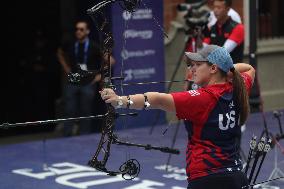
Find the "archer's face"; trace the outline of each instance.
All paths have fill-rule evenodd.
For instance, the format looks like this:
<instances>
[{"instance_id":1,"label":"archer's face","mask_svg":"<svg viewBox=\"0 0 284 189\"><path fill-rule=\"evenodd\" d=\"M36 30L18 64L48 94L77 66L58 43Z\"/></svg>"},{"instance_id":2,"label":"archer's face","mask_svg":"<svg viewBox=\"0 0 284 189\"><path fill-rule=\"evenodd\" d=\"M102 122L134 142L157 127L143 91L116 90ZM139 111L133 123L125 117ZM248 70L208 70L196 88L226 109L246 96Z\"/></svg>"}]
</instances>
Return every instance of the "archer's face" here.
<instances>
[{"instance_id":1,"label":"archer's face","mask_svg":"<svg viewBox=\"0 0 284 189\"><path fill-rule=\"evenodd\" d=\"M216 0L218 1L214 1L214 5L213 8L214 6L213 10L216 17L218 21L222 20L227 17L228 13L228 12L230 8L226 6L225 1L220 1Z\"/></svg>"},{"instance_id":2,"label":"archer's face","mask_svg":"<svg viewBox=\"0 0 284 189\"><path fill-rule=\"evenodd\" d=\"M206 63L207 62L203 62L191 61L192 65L193 79L195 83L201 86L206 85L208 83L209 83L211 76L211 66Z\"/></svg>"},{"instance_id":3,"label":"archer's face","mask_svg":"<svg viewBox=\"0 0 284 189\"><path fill-rule=\"evenodd\" d=\"M82 40L86 38L88 35L90 31L89 30L87 24L83 22L80 22L76 24L76 29L75 27L76 32L75 30L75 35L78 40Z\"/></svg>"}]
</instances>

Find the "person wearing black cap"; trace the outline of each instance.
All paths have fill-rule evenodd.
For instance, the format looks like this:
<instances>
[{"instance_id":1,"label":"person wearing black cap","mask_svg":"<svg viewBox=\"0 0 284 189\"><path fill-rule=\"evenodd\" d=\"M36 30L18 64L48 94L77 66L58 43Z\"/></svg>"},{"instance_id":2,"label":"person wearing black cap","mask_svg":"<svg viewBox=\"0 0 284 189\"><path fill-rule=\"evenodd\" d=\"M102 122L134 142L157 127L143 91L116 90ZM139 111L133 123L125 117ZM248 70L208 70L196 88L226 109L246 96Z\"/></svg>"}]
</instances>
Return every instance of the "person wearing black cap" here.
<instances>
[{"instance_id":1,"label":"person wearing black cap","mask_svg":"<svg viewBox=\"0 0 284 189\"><path fill-rule=\"evenodd\" d=\"M232 58L225 48L214 45L209 45L197 53L193 53L187 52L185 55L192 61L194 81L202 88L195 90L171 93L169 94L154 92L124 96L119 96L111 89L103 89L100 93L103 100L108 103L117 108L146 109L159 109L170 112L175 112L178 118L189 120L192 124L193 135L188 139L186 158L186 171L188 178L188 189L203 189L208 188L213 189L217 188L228 189L239 189L248 183L245 175L241 172L242 164L239 154L238 138L241 132L240 126L245 122L249 114L248 93L252 86L255 74L254 68L248 64L243 63L233 64Z\"/></svg>"}]
</instances>

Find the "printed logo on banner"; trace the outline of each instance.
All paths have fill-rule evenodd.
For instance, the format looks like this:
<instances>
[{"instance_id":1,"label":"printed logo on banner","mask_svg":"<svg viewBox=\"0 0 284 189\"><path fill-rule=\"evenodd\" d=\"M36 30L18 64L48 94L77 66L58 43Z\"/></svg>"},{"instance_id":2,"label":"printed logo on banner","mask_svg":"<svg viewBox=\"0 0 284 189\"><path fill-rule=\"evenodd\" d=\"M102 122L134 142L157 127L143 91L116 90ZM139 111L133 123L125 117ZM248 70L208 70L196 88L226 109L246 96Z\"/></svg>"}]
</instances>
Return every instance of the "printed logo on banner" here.
<instances>
[{"instance_id":1,"label":"printed logo on banner","mask_svg":"<svg viewBox=\"0 0 284 189\"><path fill-rule=\"evenodd\" d=\"M128 39L131 38L136 38L147 39L151 39L153 36L153 31L151 30L140 30L142 31L134 30L126 30L124 33L124 38Z\"/></svg>"},{"instance_id":2,"label":"printed logo on banner","mask_svg":"<svg viewBox=\"0 0 284 189\"><path fill-rule=\"evenodd\" d=\"M131 20L129 19L138 20L143 20L152 19L153 17L152 10L150 9L137 9L135 12L131 13L130 13L126 11L125 10L122 14L123 19L126 20Z\"/></svg>"},{"instance_id":3,"label":"printed logo on banner","mask_svg":"<svg viewBox=\"0 0 284 189\"><path fill-rule=\"evenodd\" d=\"M156 54L156 51L152 49L147 49L145 50L131 51L125 50L121 51L121 57L125 60L129 59L130 58L139 57L152 56Z\"/></svg>"},{"instance_id":4,"label":"printed logo on banner","mask_svg":"<svg viewBox=\"0 0 284 189\"><path fill-rule=\"evenodd\" d=\"M55 188L59 187L54 184L58 184L67 188L82 189L91 189L103 187L106 188L110 188L109 185L114 184L118 186L121 182L120 187L116 187L122 189L139 189L143 188L148 189L159 188L180 189L186 189L179 186L166 186L166 184L162 182L153 180L136 178L131 182L126 181L120 176L115 176L109 177L106 173L98 171L92 168L68 162L62 162L53 164L45 169L46 170L39 171L29 168L27 168L12 170L12 173L32 178L39 181L37 185L38 187L45 186L46 182L40 182L40 181L50 179L54 179L54 182L49 182L50 188ZM169 174L162 176L165 178L179 180L184 180L183 174L183 170L180 170L174 167L170 167ZM155 169L162 170L166 166L155 166Z\"/></svg>"},{"instance_id":5,"label":"printed logo on banner","mask_svg":"<svg viewBox=\"0 0 284 189\"><path fill-rule=\"evenodd\" d=\"M132 15L133 14L127 11L124 11L122 17L123 15L124 20L130 20Z\"/></svg>"},{"instance_id":6,"label":"printed logo on banner","mask_svg":"<svg viewBox=\"0 0 284 189\"><path fill-rule=\"evenodd\" d=\"M118 3L111 8L112 22L112 32L114 36L115 43L113 51L113 55L117 62L116 69L114 69L114 75L121 75L121 68L122 66L126 77L125 82L142 82L144 79L150 81L161 81L165 79L165 75L164 68L165 70L164 51L164 40L163 31L160 27L163 23L163 0L145 0L134 12L130 13L121 9ZM135 127L145 126L151 121L155 122L155 118L154 113L145 112L141 112L141 115L134 120L130 119L129 124L134 123ZM141 93L144 91L143 87L131 87L127 90L132 93ZM152 85L150 90L157 91L165 91L165 85ZM165 113L159 120L160 124L165 122ZM117 120L118 127L123 127L123 121ZM156 70L147 69L153 66Z\"/></svg>"},{"instance_id":7,"label":"printed logo on banner","mask_svg":"<svg viewBox=\"0 0 284 189\"><path fill-rule=\"evenodd\" d=\"M136 79L145 79L153 77L151 76L157 73L156 72L155 68L146 68L144 69L129 69L124 71L124 74L126 74L125 80L123 81L128 81Z\"/></svg>"}]
</instances>

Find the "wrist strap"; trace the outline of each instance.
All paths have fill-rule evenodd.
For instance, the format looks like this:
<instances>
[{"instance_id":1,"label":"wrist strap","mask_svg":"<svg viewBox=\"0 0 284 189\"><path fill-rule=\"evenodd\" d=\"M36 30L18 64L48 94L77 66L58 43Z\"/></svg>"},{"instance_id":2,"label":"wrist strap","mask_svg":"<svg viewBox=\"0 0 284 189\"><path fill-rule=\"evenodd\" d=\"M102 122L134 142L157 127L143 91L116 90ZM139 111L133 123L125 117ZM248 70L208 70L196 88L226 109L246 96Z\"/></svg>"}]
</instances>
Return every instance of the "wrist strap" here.
<instances>
[{"instance_id":1,"label":"wrist strap","mask_svg":"<svg viewBox=\"0 0 284 189\"><path fill-rule=\"evenodd\" d=\"M146 94L142 94L144 95L144 109L146 109L150 107L150 103L148 102L148 98Z\"/></svg>"},{"instance_id":2,"label":"wrist strap","mask_svg":"<svg viewBox=\"0 0 284 189\"><path fill-rule=\"evenodd\" d=\"M116 109L124 107L123 106L123 100L121 96L118 97L116 108L115 106Z\"/></svg>"},{"instance_id":3,"label":"wrist strap","mask_svg":"<svg viewBox=\"0 0 284 189\"><path fill-rule=\"evenodd\" d=\"M127 106L128 110L133 103L133 101L131 101L130 96L129 94L127 97Z\"/></svg>"}]
</instances>

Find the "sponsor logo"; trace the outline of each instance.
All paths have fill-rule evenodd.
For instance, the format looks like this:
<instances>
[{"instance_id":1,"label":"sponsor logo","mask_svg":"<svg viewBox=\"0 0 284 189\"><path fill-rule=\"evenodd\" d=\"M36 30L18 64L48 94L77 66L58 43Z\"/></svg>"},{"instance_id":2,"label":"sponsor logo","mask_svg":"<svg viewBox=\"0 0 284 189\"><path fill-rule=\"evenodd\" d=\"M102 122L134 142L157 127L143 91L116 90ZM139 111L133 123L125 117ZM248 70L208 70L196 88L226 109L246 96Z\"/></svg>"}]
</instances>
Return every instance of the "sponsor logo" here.
<instances>
[{"instance_id":1,"label":"sponsor logo","mask_svg":"<svg viewBox=\"0 0 284 189\"><path fill-rule=\"evenodd\" d=\"M233 101L231 101L229 105L230 109L231 109L235 106Z\"/></svg>"},{"instance_id":2,"label":"sponsor logo","mask_svg":"<svg viewBox=\"0 0 284 189\"><path fill-rule=\"evenodd\" d=\"M131 20L129 19L136 20L142 20L151 19L153 18L153 14L151 9L137 9L139 10L134 11L136 12L130 13L126 11L123 12L122 16L124 20Z\"/></svg>"},{"instance_id":3,"label":"sponsor logo","mask_svg":"<svg viewBox=\"0 0 284 189\"><path fill-rule=\"evenodd\" d=\"M124 74L126 74L125 81L129 81L135 79L144 79L151 78L152 76L156 74L156 72L155 68L148 68L144 69L129 69L124 71Z\"/></svg>"},{"instance_id":4,"label":"sponsor logo","mask_svg":"<svg viewBox=\"0 0 284 189\"><path fill-rule=\"evenodd\" d=\"M125 39L132 38L150 39L153 37L153 31L151 30L145 30L141 31L133 30L126 30L124 33L124 35Z\"/></svg>"},{"instance_id":5,"label":"sponsor logo","mask_svg":"<svg viewBox=\"0 0 284 189\"><path fill-rule=\"evenodd\" d=\"M188 91L191 96L197 96L201 94L197 91L195 90L194 90L190 90Z\"/></svg>"},{"instance_id":6,"label":"sponsor logo","mask_svg":"<svg viewBox=\"0 0 284 189\"><path fill-rule=\"evenodd\" d=\"M108 185L113 184L123 183L124 186L120 187L115 187L122 189L149 189L158 188L181 189L185 189L184 187L176 186L166 186L166 184L162 182L148 179L144 179L136 178L131 182L124 180L121 175L115 176L108 176L107 173L101 172L89 167L84 166L68 162L64 162L60 163L55 163L47 167L43 170L39 171L31 168L25 168L12 170L12 173L23 176L31 178L38 181L37 186L39 188L41 188L41 182L44 187L48 181L48 182L51 187L49 188L63 188L86 189L105 188L109 188ZM180 174L178 170L176 169L171 173ZM161 165L154 168L156 169L160 169ZM171 178L180 178L176 176ZM54 186L57 184L62 186ZM32 181L33 185L36 182ZM53 179L53 182L49 182ZM170 169L173 171L173 168Z\"/></svg>"},{"instance_id":7,"label":"sponsor logo","mask_svg":"<svg viewBox=\"0 0 284 189\"><path fill-rule=\"evenodd\" d=\"M129 59L130 58L139 57L152 56L156 54L156 51L152 49L146 49L146 50L130 51L126 50L122 50L121 53L121 57L125 60Z\"/></svg>"},{"instance_id":8,"label":"sponsor logo","mask_svg":"<svg viewBox=\"0 0 284 189\"><path fill-rule=\"evenodd\" d=\"M125 20L130 20L132 15L130 12L126 11L124 11L122 15L122 16L124 19Z\"/></svg>"}]
</instances>

